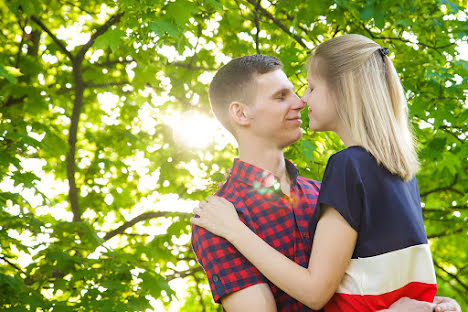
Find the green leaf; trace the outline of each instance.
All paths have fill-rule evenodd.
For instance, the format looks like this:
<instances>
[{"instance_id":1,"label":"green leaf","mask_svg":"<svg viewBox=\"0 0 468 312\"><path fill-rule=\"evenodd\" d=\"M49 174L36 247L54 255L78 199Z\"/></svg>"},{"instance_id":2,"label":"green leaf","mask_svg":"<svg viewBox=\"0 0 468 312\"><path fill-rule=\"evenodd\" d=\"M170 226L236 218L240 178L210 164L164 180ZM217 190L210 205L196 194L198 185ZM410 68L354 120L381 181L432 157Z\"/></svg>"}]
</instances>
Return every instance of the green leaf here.
<instances>
[{"instance_id":1,"label":"green leaf","mask_svg":"<svg viewBox=\"0 0 468 312\"><path fill-rule=\"evenodd\" d=\"M439 3L447 5L452 13L456 13L460 10L460 6L457 4L451 1L447 0L439 0Z\"/></svg>"},{"instance_id":2,"label":"green leaf","mask_svg":"<svg viewBox=\"0 0 468 312\"><path fill-rule=\"evenodd\" d=\"M371 6L365 6L361 12L360 13L361 18L366 21L370 20L373 16L374 12Z\"/></svg>"},{"instance_id":3,"label":"green leaf","mask_svg":"<svg viewBox=\"0 0 468 312\"><path fill-rule=\"evenodd\" d=\"M383 29L385 25L385 13L383 10L379 9L373 11L374 15L375 24L378 28Z\"/></svg>"},{"instance_id":4,"label":"green leaf","mask_svg":"<svg viewBox=\"0 0 468 312\"><path fill-rule=\"evenodd\" d=\"M214 0L206 0L202 2L205 5L209 5L213 6L216 10L221 11L222 11L224 7L222 6L224 5L219 2L220 1Z\"/></svg>"},{"instance_id":5,"label":"green leaf","mask_svg":"<svg viewBox=\"0 0 468 312\"><path fill-rule=\"evenodd\" d=\"M0 77L2 77L6 78L9 82L14 83L18 82L17 81L17 80L13 74L8 70L7 71L7 67L4 67L0 66Z\"/></svg>"},{"instance_id":6,"label":"green leaf","mask_svg":"<svg viewBox=\"0 0 468 312\"><path fill-rule=\"evenodd\" d=\"M313 142L305 140L303 140L301 144L302 149L303 151L303 155L309 160L313 163L315 161L313 152L316 151L317 147L316 146Z\"/></svg>"},{"instance_id":7,"label":"green leaf","mask_svg":"<svg viewBox=\"0 0 468 312\"><path fill-rule=\"evenodd\" d=\"M122 41L122 38L126 36L126 33L122 30L118 28L111 30L109 30L101 36L97 38L95 43L97 48L104 49L109 46L113 53L115 53L120 45Z\"/></svg>"},{"instance_id":8,"label":"green leaf","mask_svg":"<svg viewBox=\"0 0 468 312\"><path fill-rule=\"evenodd\" d=\"M179 36L179 32L177 28L174 24L167 21L162 20L160 21L154 22L150 22L149 25L150 29L158 35L162 37L163 35L164 37L166 33L175 38Z\"/></svg>"},{"instance_id":9,"label":"green leaf","mask_svg":"<svg viewBox=\"0 0 468 312\"><path fill-rule=\"evenodd\" d=\"M137 276L142 279L142 286L144 290L149 292L154 298L159 298L161 295L161 291L164 290L166 291L168 295L174 294L173 290L170 288L168 284L160 275L146 271L146 272L141 273Z\"/></svg>"}]
</instances>

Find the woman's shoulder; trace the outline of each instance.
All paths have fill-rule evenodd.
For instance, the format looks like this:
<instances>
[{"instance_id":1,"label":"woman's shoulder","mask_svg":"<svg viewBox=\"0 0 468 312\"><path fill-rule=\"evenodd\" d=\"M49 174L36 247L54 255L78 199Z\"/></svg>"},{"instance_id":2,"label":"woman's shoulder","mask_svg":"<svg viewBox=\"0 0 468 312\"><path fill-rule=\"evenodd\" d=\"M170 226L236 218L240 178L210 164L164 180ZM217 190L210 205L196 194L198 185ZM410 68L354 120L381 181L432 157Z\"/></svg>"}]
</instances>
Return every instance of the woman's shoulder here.
<instances>
[{"instance_id":1,"label":"woman's shoulder","mask_svg":"<svg viewBox=\"0 0 468 312\"><path fill-rule=\"evenodd\" d=\"M375 162L374 157L366 150L360 146L351 146L347 148L338 152L331 156L329 161L335 163L340 163L347 166L360 166L360 164L366 164L366 165L370 162Z\"/></svg>"}]
</instances>

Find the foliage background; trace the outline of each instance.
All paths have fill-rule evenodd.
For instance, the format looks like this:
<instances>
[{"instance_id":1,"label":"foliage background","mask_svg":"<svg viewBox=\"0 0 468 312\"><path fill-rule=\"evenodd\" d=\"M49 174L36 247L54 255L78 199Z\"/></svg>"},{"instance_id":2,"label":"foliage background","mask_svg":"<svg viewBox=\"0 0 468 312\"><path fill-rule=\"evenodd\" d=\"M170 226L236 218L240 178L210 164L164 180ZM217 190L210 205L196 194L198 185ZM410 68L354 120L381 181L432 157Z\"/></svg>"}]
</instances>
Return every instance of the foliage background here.
<instances>
[{"instance_id":1,"label":"foliage background","mask_svg":"<svg viewBox=\"0 0 468 312\"><path fill-rule=\"evenodd\" d=\"M468 65L456 47L467 40L466 5L465 1L431 0L288 1L196 0L157 1L143 0L36 0L1 0L0 5L0 288L0 310L11 311L133 311L147 310L216 311L202 270L195 261L189 245L189 210L210 193L230 165L236 148L217 125L212 125L206 88L216 69L231 58L247 54L260 53L279 56L285 65L284 69L301 95L306 86L304 64L311 48L331 37L347 33L361 33L389 48L409 98L411 118L419 141L419 154L422 166L418 177L427 232L433 253L438 280L439 294L456 298L464 310L468 310L467 167L467 90ZM320 180L328 157L343 147L336 135L310 133L304 113L304 138L286 151L287 156L297 164L302 175Z\"/></svg>"}]
</instances>

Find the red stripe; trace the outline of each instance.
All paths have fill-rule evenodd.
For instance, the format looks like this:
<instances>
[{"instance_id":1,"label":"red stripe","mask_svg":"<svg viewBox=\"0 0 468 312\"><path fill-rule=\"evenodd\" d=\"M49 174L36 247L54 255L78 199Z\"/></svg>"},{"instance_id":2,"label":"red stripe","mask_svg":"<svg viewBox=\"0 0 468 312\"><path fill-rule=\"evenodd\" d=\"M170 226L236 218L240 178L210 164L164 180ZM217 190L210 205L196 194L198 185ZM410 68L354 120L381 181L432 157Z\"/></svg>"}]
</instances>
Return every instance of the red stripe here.
<instances>
[{"instance_id":1,"label":"red stripe","mask_svg":"<svg viewBox=\"0 0 468 312\"><path fill-rule=\"evenodd\" d=\"M356 311L363 312L369 311L369 312L381 310L387 308L400 298L405 297L428 302L433 302L438 287L434 284L429 284L417 282L412 282L401 288L385 294L377 295L358 295L342 294L336 293L323 309L327 312L352 312Z\"/></svg>"}]
</instances>

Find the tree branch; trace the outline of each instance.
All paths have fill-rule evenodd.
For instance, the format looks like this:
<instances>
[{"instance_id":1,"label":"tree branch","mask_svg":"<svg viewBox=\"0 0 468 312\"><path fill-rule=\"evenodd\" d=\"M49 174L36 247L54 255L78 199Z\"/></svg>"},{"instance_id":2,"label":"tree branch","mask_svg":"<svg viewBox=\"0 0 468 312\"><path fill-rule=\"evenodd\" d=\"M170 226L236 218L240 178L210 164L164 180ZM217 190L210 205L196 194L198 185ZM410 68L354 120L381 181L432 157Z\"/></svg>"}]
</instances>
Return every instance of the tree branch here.
<instances>
[{"instance_id":1,"label":"tree branch","mask_svg":"<svg viewBox=\"0 0 468 312\"><path fill-rule=\"evenodd\" d=\"M300 24L299 24L296 26L304 32L305 33L307 34L311 31L308 29L304 26ZM318 42L317 38L312 37L312 39L308 34L308 39L309 39L316 45L320 44L319 43L319 40Z\"/></svg>"},{"instance_id":2,"label":"tree branch","mask_svg":"<svg viewBox=\"0 0 468 312\"><path fill-rule=\"evenodd\" d=\"M31 16L31 20L33 21L46 32L59 47L67 56L72 62L74 58L72 54L67 50L65 46L49 29L35 16Z\"/></svg>"},{"instance_id":3,"label":"tree branch","mask_svg":"<svg viewBox=\"0 0 468 312\"><path fill-rule=\"evenodd\" d=\"M143 221L156 218L162 217L174 212L166 211L151 211L142 214L126 222L116 229L109 232L104 236L103 240L106 241L117 235L122 234L127 228L131 227L137 223ZM186 215L188 216L192 214L187 213L178 213L181 214Z\"/></svg>"},{"instance_id":4,"label":"tree branch","mask_svg":"<svg viewBox=\"0 0 468 312\"><path fill-rule=\"evenodd\" d=\"M22 49L26 33L25 32L24 27L21 23L19 19L18 20L18 24L20 27L22 31L21 39L19 44L18 47L18 52L16 56L16 60L15 65L16 68L19 68L21 57ZM27 21L26 19L25 24L26 26Z\"/></svg>"},{"instance_id":5,"label":"tree branch","mask_svg":"<svg viewBox=\"0 0 468 312\"><path fill-rule=\"evenodd\" d=\"M332 36L333 39L338 33L340 29L339 25L337 25Z\"/></svg>"},{"instance_id":6,"label":"tree branch","mask_svg":"<svg viewBox=\"0 0 468 312\"><path fill-rule=\"evenodd\" d=\"M118 60L114 60L112 61L108 61L100 63L96 63L90 64L99 67L110 67L117 64L128 64L133 62L135 60L129 60L131 61L125 60L121 60L123 61Z\"/></svg>"},{"instance_id":7,"label":"tree branch","mask_svg":"<svg viewBox=\"0 0 468 312\"><path fill-rule=\"evenodd\" d=\"M177 271L173 274L169 275L166 275L165 278L166 281L170 281L177 278L183 278L194 275L197 272L203 272L203 268L201 266L197 266L185 271Z\"/></svg>"},{"instance_id":8,"label":"tree branch","mask_svg":"<svg viewBox=\"0 0 468 312\"><path fill-rule=\"evenodd\" d=\"M85 86L87 88L105 88L114 86L118 86L129 85L130 83L126 81L121 81L123 82L114 82L108 83L92 84L86 83Z\"/></svg>"},{"instance_id":9,"label":"tree branch","mask_svg":"<svg viewBox=\"0 0 468 312\"><path fill-rule=\"evenodd\" d=\"M78 189L76 183L75 175L76 169L75 158L78 126L83 105L83 94L87 84L83 81L82 68L82 62L85 54L94 43L97 37L105 33L113 24L118 23L123 15L123 13L120 13L113 16L103 25L97 28L95 32L87 43L81 47L76 56L71 58L72 62L74 82L74 100L73 109L71 117L68 141L69 145L69 150L67 156L67 177L69 185L69 196L71 208L73 215L73 222L81 222L81 212L79 204L79 200Z\"/></svg>"},{"instance_id":10,"label":"tree branch","mask_svg":"<svg viewBox=\"0 0 468 312\"><path fill-rule=\"evenodd\" d=\"M257 0L254 11L254 20L256 27L255 41L256 45L256 50L257 54L260 54L259 34L260 30L259 19L258 14L257 12L260 5L260 0Z\"/></svg>"},{"instance_id":11,"label":"tree branch","mask_svg":"<svg viewBox=\"0 0 468 312\"><path fill-rule=\"evenodd\" d=\"M454 180L449 186L436 188L432 190L423 193L419 196L424 197L432 193L446 191L451 191L463 196L464 194L464 193L460 191L453 188L453 187L457 182L458 178L458 174L456 174Z\"/></svg>"},{"instance_id":12,"label":"tree branch","mask_svg":"<svg viewBox=\"0 0 468 312\"><path fill-rule=\"evenodd\" d=\"M191 64L189 64L178 62L174 63L168 63L165 65L189 69L194 70L214 71L218 70L216 69L218 68L206 67L202 67L194 66Z\"/></svg>"},{"instance_id":13,"label":"tree branch","mask_svg":"<svg viewBox=\"0 0 468 312\"><path fill-rule=\"evenodd\" d=\"M454 230L450 230L443 232L431 235L428 235L427 238L429 239L442 237L456 234L460 233L464 231L467 231L467 229L463 228L459 228L461 229Z\"/></svg>"},{"instance_id":14,"label":"tree branch","mask_svg":"<svg viewBox=\"0 0 468 312\"><path fill-rule=\"evenodd\" d=\"M433 46L423 43L420 42L416 43L409 40L398 37L387 37L375 35L372 31L367 28L366 28L364 24L360 24L363 28L369 35L372 39L385 40L394 40L403 42L407 43L416 44L423 47L430 48L436 50L439 54L443 54L438 50L440 49L444 49L453 45L456 45L456 43L452 43L442 46L436 47L438 46Z\"/></svg>"},{"instance_id":15,"label":"tree branch","mask_svg":"<svg viewBox=\"0 0 468 312\"><path fill-rule=\"evenodd\" d=\"M9 97L5 103L6 104L1 105L0 108L2 108L12 106L16 104L22 103L27 96L25 95L21 96L23 97L17 98Z\"/></svg>"},{"instance_id":16,"label":"tree branch","mask_svg":"<svg viewBox=\"0 0 468 312\"><path fill-rule=\"evenodd\" d=\"M22 269L15 264L11 262L4 256L0 256L0 260L1 259L7 263L7 264L24 274L27 275Z\"/></svg>"},{"instance_id":17,"label":"tree branch","mask_svg":"<svg viewBox=\"0 0 468 312\"><path fill-rule=\"evenodd\" d=\"M415 117L421 121L422 121L429 124L433 127L434 130L441 130L448 134L452 135L455 138L461 143L465 143L465 141L459 138L456 134L449 130L454 129L456 129L462 132L463 130L462 128L455 126L451 126L451 127L443 125L436 128L433 123L431 123L417 115L414 115L414 117ZM434 102L436 99L437 98L432 98L426 97L429 99ZM456 99L458 100L459 99L455 98Z\"/></svg>"},{"instance_id":18,"label":"tree branch","mask_svg":"<svg viewBox=\"0 0 468 312\"><path fill-rule=\"evenodd\" d=\"M200 279L194 274L192 275L195 281L196 285L196 288L195 286L198 295L200 299L200 304L202 308L202 312L206 312L205 305L206 305L203 299L203 295L200 288Z\"/></svg>"},{"instance_id":19,"label":"tree branch","mask_svg":"<svg viewBox=\"0 0 468 312\"><path fill-rule=\"evenodd\" d=\"M90 15L96 15L99 13L92 12L82 8L82 7L79 6L70 1L60 0L57 1L59 2L70 5L71 6L77 8L82 11Z\"/></svg>"},{"instance_id":20,"label":"tree branch","mask_svg":"<svg viewBox=\"0 0 468 312\"><path fill-rule=\"evenodd\" d=\"M258 10L266 17L272 21L281 29L287 34L291 37L297 42L305 49L309 49L305 43L303 42L302 38L291 32L290 32L288 28L277 19L268 11L259 4L258 6ZM256 0L247 0L247 2L248 2L255 7L257 6Z\"/></svg>"},{"instance_id":21,"label":"tree branch","mask_svg":"<svg viewBox=\"0 0 468 312\"><path fill-rule=\"evenodd\" d=\"M67 164L67 177L69 185L69 196L71 208L73 215L73 221L77 222L81 222L81 211L79 207L78 193L78 189L76 184L75 173L76 172L75 157L77 137L78 127L81 111L83 104L83 96L85 85L82 76L81 58L74 58L72 63L74 80L74 101L72 113L70 120L69 135L68 137L69 149L66 160Z\"/></svg>"},{"instance_id":22,"label":"tree branch","mask_svg":"<svg viewBox=\"0 0 468 312\"><path fill-rule=\"evenodd\" d=\"M434 208L426 208L424 207L422 208L423 212L429 212L442 213L446 214L453 213L453 211L460 210L464 210L468 209L468 206L464 205L459 205L461 206L452 206L444 207L440 209Z\"/></svg>"},{"instance_id":23,"label":"tree branch","mask_svg":"<svg viewBox=\"0 0 468 312\"><path fill-rule=\"evenodd\" d=\"M433 261L435 266L437 267L454 279L466 290L468 290L468 285L464 283L454 274L449 272L444 268L438 264L434 259Z\"/></svg>"},{"instance_id":24,"label":"tree branch","mask_svg":"<svg viewBox=\"0 0 468 312\"><path fill-rule=\"evenodd\" d=\"M117 24L120 20L124 13L119 13L115 15L114 15L104 24L97 28L94 34L93 34L88 42L82 46L78 52L76 57L81 60L82 60L84 56L89 49L94 43L96 39L107 31L112 25Z\"/></svg>"},{"instance_id":25,"label":"tree branch","mask_svg":"<svg viewBox=\"0 0 468 312\"><path fill-rule=\"evenodd\" d=\"M444 125L443 125L439 127L439 129L451 135L455 138L461 143L465 143L465 141L461 139L457 136L458 135L449 130L452 128Z\"/></svg>"}]
</instances>

